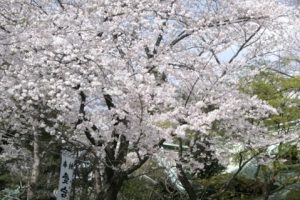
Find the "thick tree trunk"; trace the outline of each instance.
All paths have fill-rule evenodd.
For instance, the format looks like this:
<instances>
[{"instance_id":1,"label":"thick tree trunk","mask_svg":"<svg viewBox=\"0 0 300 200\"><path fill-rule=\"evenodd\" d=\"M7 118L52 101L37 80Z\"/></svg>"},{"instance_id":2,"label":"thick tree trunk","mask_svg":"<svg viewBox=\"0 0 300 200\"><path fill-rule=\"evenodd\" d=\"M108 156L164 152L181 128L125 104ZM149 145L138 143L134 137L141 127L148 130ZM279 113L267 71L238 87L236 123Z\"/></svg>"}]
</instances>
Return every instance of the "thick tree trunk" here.
<instances>
[{"instance_id":1,"label":"thick tree trunk","mask_svg":"<svg viewBox=\"0 0 300 200\"><path fill-rule=\"evenodd\" d=\"M179 172L178 174L178 178L182 185L186 191L188 195L190 200L197 200L197 196L194 189L186 176L186 174L185 174L181 164L177 163L176 166Z\"/></svg>"},{"instance_id":2,"label":"thick tree trunk","mask_svg":"<svg viewBox=\"0 0 300 200\"><path fill-rule=\"evenodd\" d=\"M103 185L101 193L97 195L96 200L117 200L117 198L118 194L121 189L124 179L125 178L119 177L113 177L110 183L105 183L107 184Z\"/></svg>"},{"instance_id":3,"label":"thick tree trunk","mask_svg":"<svg viewBox=\"0 0 300 200\"><path fill-rule=\"evenodd\" d=\"M97 168L93 170L94 176L94 187L96 194L100 194L101 192L101 179L99 171L99 169Z\"/></svg>"},{"instance_id":4,"label":"thick tree trunk","mask_svg":"<svg viewBox=\"0 0 300 200\"><path fill-rule=\"evenodd\" d=\"M27 192L27 200L30 200L35 199L36 195L36 190L39 173L40 160L39 155L39 144L38 142L39 140L37 131L34 128L33 133L33 160L32 169Z\"/></svg>"},{"instance_id":5,"label":"thick tree trunk","mask_svg":"<svg viewBox=\"0 0 300 200\"><path fill-rule=\"evenodd\" d=\"M188 179L184 171L181 163L176 163L176 167L179 173L178 174L178 178L181 183L183 187L186 191L188 195L190 200L197 200L197 194L196 194L194 189ZM183 150L182 145L182 140L183 139L179 138L179 150L178 155L180 159L181 161L182 159L182 154Z\"/></svg>"}]
</instances>

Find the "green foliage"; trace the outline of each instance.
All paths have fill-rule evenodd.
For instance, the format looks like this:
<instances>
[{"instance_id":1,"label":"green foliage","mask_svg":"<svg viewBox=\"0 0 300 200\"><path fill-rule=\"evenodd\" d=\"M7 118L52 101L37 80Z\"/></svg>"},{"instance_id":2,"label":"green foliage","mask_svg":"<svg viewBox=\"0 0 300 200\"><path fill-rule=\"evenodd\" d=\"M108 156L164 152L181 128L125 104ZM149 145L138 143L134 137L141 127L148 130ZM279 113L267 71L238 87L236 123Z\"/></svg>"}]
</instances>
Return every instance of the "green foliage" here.
<instances>
[{"instance_id":1,"label":"green foliage","mask_svg":"<svg viewBox=\"0 0 300 200\"><path fill-rule=\"evenodd\" d=\"M0 162L0 191L6 188L11 187L17 184L18 184L15 180L16 178L12 176L8 168L4 162Z\"/></svg>"},{"instance_id":2,"label":"green foliage","mask_svg":"<svg viewBox=\"0 0 300 200\"><path fill-rule=\"evenodd\" d=\"M5 200L13 200L19 198L24 192L25 190L26 189L19 186L18 178L14 176L11 174L7 165L8 164L4 162L0 162L0 199Z\"/></svg>"},{"instance_id":3,"label":"green foliage","mask_svg":"<svg viewBox=\"0 0 300 200\"><path fill-rule=\"evenodd\" d=\"M277 196L282 193L285 193L284 197L278 199L295 199L299 198L299 194L294 190L294 186L298 186L300 179L300 165L299 150L296 143L289 142L291 143L286 143L280 144L277 148L276 154L273 161L270 160L269 164L262 165L256 162L246 167L234 178L232 180L233 174L218 174L212 177L196 181L196 183L201 190L203 199L209 199L209 196L216 194L231 180L226 191L223 192L219 199L259 199L265 196L267 190L269 195ZM234 156L234 161L238 164L242 157L243 162L249 158L257 154L259 150L249 150L240 152ZM247 173L251 171L255 173L250 176L243 171L249 168ZM289 196L285 197L288 192Z\"/></svg>"},{"instance_id":4,"label":"green foliage","mask_svg":"<svg viewBox=\"0 0 300 200\"><path fill-rule=\"evenodd\" d=\"M262 192L262 187L263 183L257 180L253 180L242 177L237 177L232 180L232 181L227 190L222 193L217 199L224 200L230 199L235 200L239 200L244 199L246 200L257 199L257 197L261 196ZM232 174L221 174L205 179L195 181L195 185L199 188L203 188L199 191L199 196L203 197L200 199L211 199L210 196L216 194L221 191L228 182L232 177Z\"/></svg>"},{"instance_id":5,"label":"green foliage","mask_svg":"<svg viewBox=\"0 0 300 200\"><path fill-rule=\"evenodd\" d=\"M244 150L240 152L234 154L232 158L233 158L234 165L235 164L239 164L240 161L244 162L246 160L252 157L253 157L258 154L259 150L257 149L247 149L245 150Z\"/></svg>"},{"instance_id":6,"label":"green foliage","mask_svg":"<svg viewBox=\"0 0 300 200\"><path fill-rule=\"evenodd\" d=\"M3 186L11 184L13 181L13 180L10 174L6 173L1 175L0 176L0 184L2 188Z\"/></svg>"},{"instance_id":7,"label":"green foliage","mask_svg":"<svg viewBox=\"0 0 300 200\"><path fill-rule=\"evenodd\" d=\"M294 163L298 161L299 159L299 155L300 151L297 146L296 144L284 143L279 145L278 150L277 157L280 158L285 159L290 162Z\"/></svg>"},{"instance_id":8,"label":"green foliage","mask_svg":"<svg viewBox=\"0 0 300 200\"><path fill-rule=\"evenodd\" d=\"M160 121L162 122L158 122L157 125L158 126L163 129L174 128L175 126L176 125L169 121Z\"/></svg>"},{"instance_id":9,"label":"green foliage","mask_svg":"<svg viewBox=\"0 0 300 200\"><path fill-rule=\"evenodd\" d=\"M210 192L212 194L216 192L220 189L221 189L224 184L230 179L231 175L232 174L219 174L221 175L216 175L206 179L198 179L194 181L195 185L199 187L203 187L206 192L208 193Z\"/></svg>"},{"instance_id":10,"label":"green foliage","mask_svg":"<svg viewBox=\"0 0 300 200\"><path fill-rule=\"evenodd\" d=\"M241 81L241 85L240 90L246 94L255 95L259 98L267 102L279 111L279 115L273 115L268 119L264 120L265 124L271 126L279 126L280 124L284 124L283 128L287 128L287 122L299 119L300 117L300 111L299 107L300 103L300 99L295 94L300 91L300 75L293 78L283 76L275 73L263 71L254 78L255 79L249 80L245 79Z\"/></svg>"},{"instance_id":11,"label":"green foliage","mask_svg":"<svg viewBox=\"0 0 300 200\"><path fill-rule=\"evenodd\" d=\"M168 177L163 168L159 167L154 161L148 161L143 167L138 170L133 174L134 178L131 178L125 181L120 193L120 199L129 200L184 200L188 199L186 194L177 190L175 186L168 181ZM147 181L142 175L146 175L145 174L155 182Z\"/></svg>"},{"instance_id":12,"label":"green foliage","mask_svg":"<svg viewBox=\"0 0 300 200\"><path fill-rule=\"evenodd\" d=\"M286 199L287 200L299 200L300 194L300 189L296 190L292 190L287 194Z\"/></svg>"},{"instance_id":13,"label":"green foliage","mask_svg":"<svg viewBox=\"0 0 300 200\"><path fill-rule=\"evenodd\" d=\"M15 187L17 188L5 188L5 189L0 191L0 199L3 200L14 200L21 199L25 192L25 188L19 187Z\"/></svg>"}]
</instances>

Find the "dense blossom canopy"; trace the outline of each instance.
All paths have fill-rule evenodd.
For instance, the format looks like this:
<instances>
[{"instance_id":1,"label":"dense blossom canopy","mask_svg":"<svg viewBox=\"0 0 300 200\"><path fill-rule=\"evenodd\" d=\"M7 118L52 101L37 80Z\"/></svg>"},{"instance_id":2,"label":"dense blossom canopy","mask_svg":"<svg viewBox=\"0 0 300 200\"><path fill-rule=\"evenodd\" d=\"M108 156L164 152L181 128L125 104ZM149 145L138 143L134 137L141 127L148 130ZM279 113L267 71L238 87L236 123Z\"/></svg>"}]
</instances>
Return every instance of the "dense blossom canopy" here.
<instances>
[{"instance_id":1,"label":"dense blossom canopy","mask_svg":"<svg viewBox=\"0 0 300 200\"><path fill-rule=\"evenodd\" d=\"M218 159L225 158L226 147L224 141L249 145L266 145L266 130L259 120L277 112L258 98L241 94L236 83L238 78L243 71L250 73L247 67L268 55L274 50L285 48L282 44L288 44L289 35L285 32L290 27L289 10L271 0L226 0L222 1L214 0L201 1L191 0L126 0L59 1L52 3L45 1L7 0L0 3L0 81L0 127L3 133L13 131L21 138L36 132L45 132L55 136L59 140L92 148L96 155L102 158L109 157L117 161L109 164L115 169L123 170L130 173L156 151L163 141L178 142L178 139L190 140L190 145L196 148L195 143L208 140L210 145L202 144L210 150L216 151ZM196 164L190 160L193 166L202 167L203 163Z\"/></svg>"}]
</instances>

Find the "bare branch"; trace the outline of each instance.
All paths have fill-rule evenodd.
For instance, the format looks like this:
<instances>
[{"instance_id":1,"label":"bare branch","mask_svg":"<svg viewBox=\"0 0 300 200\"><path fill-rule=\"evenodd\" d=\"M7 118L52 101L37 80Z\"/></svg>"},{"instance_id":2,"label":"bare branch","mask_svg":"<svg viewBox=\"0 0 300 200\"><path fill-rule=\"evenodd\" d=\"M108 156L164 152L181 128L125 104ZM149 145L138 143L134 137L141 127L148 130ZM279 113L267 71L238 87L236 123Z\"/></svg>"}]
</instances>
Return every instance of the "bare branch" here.
<instances>
[{"instance_id":1,"label":"bare branch","mask_svg":"<svg viewBox=\"0 0 300 200\"><path fill-rule=\"evenodd\" d=\"M249 41L261 30L262 26L259 26L255 31L255 32L250 35L240 47L238 50L229 61L229 63L232 63L233 61L240 53L246 46Z\"/></svg>"},{"instance_id":2,"label":"bare branch","mask_svg":"<svg viewBox=\"0 0 300 200\"><path fill-rule=\"evenodd\" d=\"M190 98L197 83L200 79L200 76L198 76L198 77L193 84L191 89L185 102L184 106L186 107L188 102Z\"/></svg>"},{"instance_id":3,"label":"bare branch","mask_svg":"<svg viewBox=\"0 0 300 200\"><path fill-rule=\"evenodd\" d=\"M58 4L61 8L63 11L65 9L61 1L62 0L56 0Z\"/></svg>"},{"instance_id":4,"label":"bare branch","mask_svg":"<svg viewBox=\"0 0 300 200\"><path fill-rule=\"evenodd\" d=\"M191 32L182 34L179 34L177 38L172 41L170 45L172 48L174 46L179 42L185 38L186 38L193 34L194 31Z\"/></svg>"}]
</instances>

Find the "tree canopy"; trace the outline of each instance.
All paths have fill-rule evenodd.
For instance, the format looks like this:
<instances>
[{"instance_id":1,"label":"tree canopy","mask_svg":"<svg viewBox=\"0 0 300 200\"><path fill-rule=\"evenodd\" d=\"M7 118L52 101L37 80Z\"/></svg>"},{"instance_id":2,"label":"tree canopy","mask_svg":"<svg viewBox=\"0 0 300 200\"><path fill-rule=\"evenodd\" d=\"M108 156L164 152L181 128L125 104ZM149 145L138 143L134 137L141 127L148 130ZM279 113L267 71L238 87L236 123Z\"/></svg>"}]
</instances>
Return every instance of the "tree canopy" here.
<instances>
[{"instance_id":1,"label":"tree canopy","mask_svg":"<svg viewBox=\"0 0 300 200\"><path fill-rule=\"evenodd\" d=\"M273 49L284 51L295 44L289 34L297 16L289 7L272 0L226 0L222 1L212 0L131 0L51 1L5 0L0 2L0 124L1 136L4 140L1 155L3 159L18 158L29 160L30 172L26 177L28 185L27 198L34 199L38 190L38 180L42 173L41 169L45 161L42 152L51 153L44 146L48 144L56 153L60 150L83 152L86 159L93 163L91 171L93 175L93 199L116 200L119 192L127 180L159 151L164 142L176 142L179 146L178 153L160 155L172 158L176 165L178 179L191 200L198 199L197 194L188 178L187 168L191 171L201 171L213 161L223 164L228 162L229 150L236 142L247 148L258 148L285 140L285 136L267 135L267 130L261 121L278 112L265 101L261 93L262 99L241 92L236 80L246 66L272 53ZM298 87L297 82L281 82L284 88ZM183 151L184 140L188 138L187 150ZM288 138L297 137L291 133ZM218 131L212 131L217 127Z\"/></svg>"}]
</instances>

